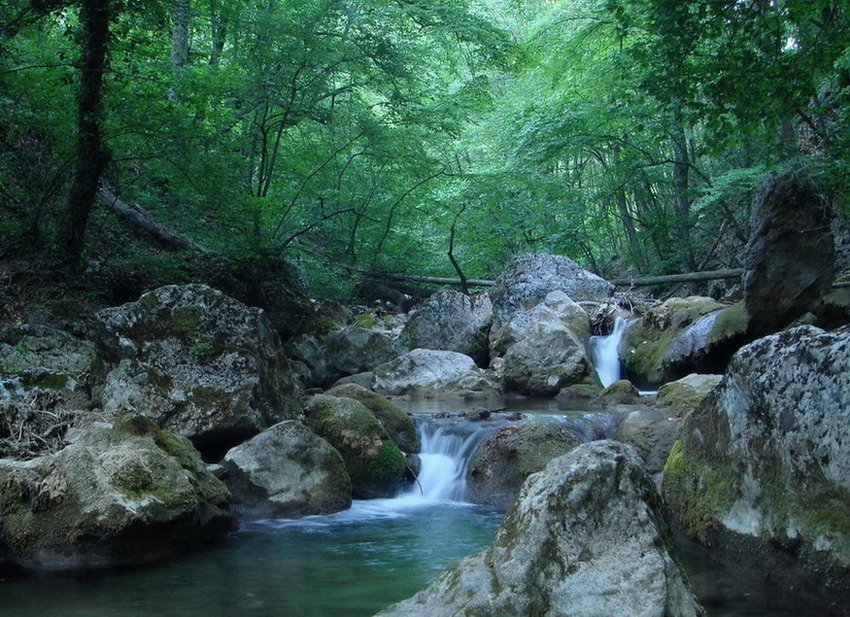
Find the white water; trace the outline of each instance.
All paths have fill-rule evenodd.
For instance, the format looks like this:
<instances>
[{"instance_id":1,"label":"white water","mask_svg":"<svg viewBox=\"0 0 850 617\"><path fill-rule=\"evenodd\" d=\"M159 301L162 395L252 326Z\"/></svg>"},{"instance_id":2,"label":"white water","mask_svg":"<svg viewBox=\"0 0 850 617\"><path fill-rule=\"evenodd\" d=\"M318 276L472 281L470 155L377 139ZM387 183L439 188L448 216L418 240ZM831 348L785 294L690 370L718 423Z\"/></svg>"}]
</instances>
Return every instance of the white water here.
<instances>
[{"instance_id":1,"label":"white water","mask_svg":"<svg viewBox=\"0 0 850 617\"><path fill-rule=\"evenodd\" d=\"M589 344L593 362L602 385L606 388L620 379L619 346L623 335L632 322L618 316L615 321L614 328L610 335L602 336L591 336Z\"/></svg>"}]
</instances>

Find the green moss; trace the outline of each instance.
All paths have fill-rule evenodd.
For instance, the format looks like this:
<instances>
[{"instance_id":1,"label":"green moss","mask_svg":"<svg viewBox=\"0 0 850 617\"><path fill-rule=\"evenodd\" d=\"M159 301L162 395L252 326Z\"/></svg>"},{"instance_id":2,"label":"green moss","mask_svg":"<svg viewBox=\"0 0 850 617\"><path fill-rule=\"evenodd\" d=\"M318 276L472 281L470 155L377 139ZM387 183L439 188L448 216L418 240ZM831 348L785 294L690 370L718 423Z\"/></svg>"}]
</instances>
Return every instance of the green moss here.
<instances>
[{"instance_id":1,"label":"green moss","mask_svg":"<svg viewBox=\"0 0 850 617\"><path fill-rule=\"evenodd\" d=\"M69 380L68 376L64 374L46 372L38 375L32 380L30 385L39 388L47 390L60 390L65 388Z\"/></svg>"},{"instance_id":2,"label":"green moss","mask_svg":"<svg viewBox=\"0 0 850 617\"><path fill-rule=\"evenodd\" d=\"M336 321L327 317L320 317L314 321L314 330L316 334L323 335L333 331L339 330L342 326Z\"/></svg>"},{"instance_id":3,"label":"green moss","mask_svg":"<svg viewBox=\"0 0 850 617\"><path fill-rule=\"evenodd\" d=\"M216 347L210 342L201 340L197 340L189 349L190 356L197 362L202 364L207 362L216 355Z\"/></svg>"},{"instance_id":4,"label":"green moss","mask_svg":"<svg viewBox=\"0 0 850 617\"><path fill-rule=\"evenodd\" d=\"M159 305L159 301L154 292L149 292L144 294L139 298L138 302L147 308L152 309Z\"/></svg>"},{"instance_id":5,"label":"green moss","mask_svg":"<svg viewBox=\"0 0 850 617\"><path fill-rule=\"evenodd\" d=\"M362 328L368 329L372 329L377 325L377 321L374 315L370 313L363 313L355 316L355 321L356 325Z\"/></svg>"},{"instance_id":6,"label":"green moss","mask_svg":"<svg viewBox=\"0 0 850 617\"><path fill-rule=\"evenodd\" d=\"M718 524L719 520L731 509L738 495L736 483L732 475L710 465L690 459L684 450L681 440L676 440L664 468L663 492L665 497L686 530L690 535L704 541L709 529Z\"/></svg>"},{"instance_id":7,"label":"green moss","mask_svg":"<svg viewBox=\"0 0 850 617\"><path fill-rule=\"evenodd\" d=\"M356 461L347 461L352 482L378 487L399 482L403 476L405 469L405 459L403 454L393 441L389 439L384 439L381 448L373 459L360 459Z\"/></svg>"},{"instance_id":8,"label":"green moss","mask_svg":"<svg viewBox=\"0 0 850 617\"><path fill-rule=\"evenodd\" d=\"M164 309L158 312L159 319L162 326L166 331L174 333L186 333L194 331L200 325L201 315L200 310L190 307L180 307L171 312Z\"/></svg>"},{"instance_id":9,"label":"green moss","mask_svg":"<svg viewBox=\"0 0 850 617\"><path fill-rule=\"evenodd\" d=\"M746 311L743 300L719 311L711 330L709 337L711 341L716 341L728 339L746 332L749 324L749 315Z\"/></svg>"}]
</instances>

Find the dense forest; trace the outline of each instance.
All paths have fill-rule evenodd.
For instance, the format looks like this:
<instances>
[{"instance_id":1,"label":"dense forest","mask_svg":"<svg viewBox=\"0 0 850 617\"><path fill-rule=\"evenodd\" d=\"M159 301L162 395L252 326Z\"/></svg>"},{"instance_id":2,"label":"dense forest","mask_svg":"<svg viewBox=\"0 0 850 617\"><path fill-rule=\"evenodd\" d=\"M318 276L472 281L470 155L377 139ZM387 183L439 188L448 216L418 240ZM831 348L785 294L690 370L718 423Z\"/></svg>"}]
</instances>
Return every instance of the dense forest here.
<instances>
[{"instance_id":1,"label":"dense forest","mask_svg":"<svg viewBox=\"0 0 850 617\"><path fill-rule=\"evenodd\" d=\"M121 301L153 285L222 276L229 270L251 277L278 275L306 281L313 295L350 298L367 271L467 278L491 278L511 256L525 251L567 255L605 276L644 275L739 267L740 249L747 240L752 196L765 172L803 166L815 176L839 214L847 202L850 141L850 10L839 0L223 0L6 0L0 8L0 253L4 277L18 281L52 271L63 281L84 281Z\"/></svg>"}]
</instances>

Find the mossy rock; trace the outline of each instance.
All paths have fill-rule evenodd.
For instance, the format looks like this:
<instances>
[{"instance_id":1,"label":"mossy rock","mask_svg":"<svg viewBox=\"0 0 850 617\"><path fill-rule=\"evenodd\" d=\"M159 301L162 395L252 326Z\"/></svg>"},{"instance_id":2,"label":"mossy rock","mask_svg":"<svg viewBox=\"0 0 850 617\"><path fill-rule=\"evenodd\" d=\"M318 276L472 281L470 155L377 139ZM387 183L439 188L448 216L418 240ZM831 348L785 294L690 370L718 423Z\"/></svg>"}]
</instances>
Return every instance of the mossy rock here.
<instances>
[{"instance_id":1,"label":"mossy rock","mask_svg":"<svg viewBox=\"0 0 850 617\"><path fill-rule=\"evenodd\" d=\"M697 296L683 298L673 298L652 309L626 331L620 349L620 354L628 374L651 383L661 383L672 377L665 365L671 347L677 336L689 326L705 315L723 309L724 305L710 298Z\"/></svg>"},{"instance_id":2,"label":"mossy rock","mask_svg":"<svg viewBox=\"0 0 850 617\"><path fill-rule=\"evenodd\" d=\"M722 375L708 375L692 374L675 381L660 386L655 404L666 409L676 417L682 417L695 408L722 379Z\"/></svg>"},{"instance_id":3,"label":"mossy rock","mask_svg":"<svg viewBox=\"0 0 850 617\"><path fill-rule=\"evenodd\" d=\"M326 392L328 395L355 399L367 407L382 425L388 434L404 453L419 453L421 446L417 429L410 415L400 409L387 398L355 383L338 384Z\"/></svg>"},{"instance_id":4,"label":"mossy rock","mask_svg":"<svg viewBox=\"0 0 850 617\"><path fill-rule=\"evenodd\" d=\"M352 493L354 497L363 499L393 496L398 490L406 468L404 455L372 412L360 402L352 398L323 395L317 395L308 401L305 409L307 426L337 449L343 457L352 483Z\"/></svg>"},{"instance_id":5,"label":"mossy rock","mask_svg":"<svg viewBox=\"0 0 850 617\"><path fill-rule=\"evenodd\" d=\"M640 394L637 388L628 380L618 380L606 388L596 396L596 401L601 403L610 404L635 404L640 402Z\"/></svg>"}]
</instances>

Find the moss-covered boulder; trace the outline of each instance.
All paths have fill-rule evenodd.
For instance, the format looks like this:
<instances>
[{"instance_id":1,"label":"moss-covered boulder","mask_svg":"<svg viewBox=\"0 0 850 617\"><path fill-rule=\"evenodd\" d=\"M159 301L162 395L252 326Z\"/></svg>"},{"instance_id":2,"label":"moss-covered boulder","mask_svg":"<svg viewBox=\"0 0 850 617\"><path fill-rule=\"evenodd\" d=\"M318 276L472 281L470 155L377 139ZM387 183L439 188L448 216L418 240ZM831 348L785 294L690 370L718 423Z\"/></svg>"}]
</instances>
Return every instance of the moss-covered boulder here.
<instances>
[{"instance_id":1,"label":"moss-covered boulder","mask_svg":"<svg viewBox=\"0 0 850 617\"><path fill-rule=\"evenodd\" d=\"M621 379L616 381L600 392L598 394L595 399L596 403L616 405L621 404L635 404L639 403L641 398L639 391L630 381Z\"/></svg>"},{"instance_id":2,"label":"moss-covered boulder","mask_svg":"<svg viewBox=\"0 0 850 617\"><path fill-rule=\"evenodd\" d=\"M696 408L699 404L722 379L722 375L698 374L694 373L675 381L669 382L660 387L656 399L656 405L665 409L667 414L679 418Z\"/></svg>"},{"instance_id":3,"label":"moss-covered boulder","mask_svg":"<svg viewBox=\"0 0 850 617\"><path fill-rule=\"evenodd\" d=\"M681 435L665 466L663 493L679 521L691 535L711 542L718 552L726 551L735 560L756 556L755 569L791 555L795 571L773 565L769 574L779 595L792 588L797 596L808 595L825 607L844 607L850 599L850 393L850 326L829 333L810 326L802 326L752 342L735 355L723 380L683 422Z\"/></svg>"},{"instance_id":4,"label":"moss-covered boulder","mask_svg":"<svg viewBox=\"0 0 850 617\"><path fill-rule=\"evenodd\" d=\"M232 529L232 518L226 510L230 496L227 487L207 470L198 453L187 439L161 429L146 417L124 417L113 424L97 424L75 429L68 434L69 445L57 453L25 461L0 459L0 555L26 567L45 569L95 568L141 564L159 560L204 544Z\"/></svg>"},{"instance_id":5,"label":"moss-covered boulder","mask_svg":"<svg viewBox=\"0 0 850 617\"><path fill-rule=\"evenodd\" d=\"M651 309L625 331L620 347L620 355L630 379L657 384L676 379L713 363L712 349L717 346L735 340L743 323L742 331L746 330L746 319L740 314L740 305L733 308L706 297L691 296L684 298L672 298ZM717 362L721 364L732 356L730 352L724 355L725 360L718 357Z\"/></svg>"},{"instance_id":6,"label":"moss-covered boulder","mask_svg":"<svg viewBox=\"0 0 850 617\"><path fill-rule=\"evenodd\" d=\"M520 487L528 476L541 470L554 458L570 452L582 442L559 422L553 419L546 419L510 425L499 430L489 437L479 446L470 464L468 488L472 502L505 509L513 502Z\"/></svg>"},{"instance_id":7,"label":"moss-covered boulder","mask_svg":"<svg viewBox=\"0 0 850 617\"><path fill-rule=\"evenodd\" d=\"M392 496L397 492L406 468L404 455L374 415L360 402L352 398L323 395L316 395L309 400L305 409L307 426L314 432L328 441L342 456L351 479L353 497L363 499Z\"/></svg>"},{"instance_id":8,"label":"moss-covered boulder","mask_svg":"<svg viewBox=\"0 0 850 617\"><path fill-rule=\"evenodd\" d=\"M367 407L382 425L388 434L403 452L411 454L419 453L421 446L418 431L410 415L402 410L387 398L360 385L353 383L347 383L335 386L326 392L328 395L355 399Z\"/></svg>"},{"instance_id":9,"label":"moss-covered boulder","mask_svg":"<svg viewBox=\"0 0 850 617\"><path fill-rule=\"evenodd\" d=\"M351 501L351 484L343 459L338 451L299 421L289 420L275 425L246 442L229 451L222 462L223 478L232 494L234 509L247 518L297 518L309 515L329 514L349 508Z\"/></svg>"},{"instance_id":10,"label":"moss-covered boulder","mask_svg":"<svg viewBox=\"0 0 850 617\"><path fill-rule=\"evenodd\" d=\"M97 398L106 411L128 410L148 416L164 427L189 437L208 458L218 459L229 449L277 422L301 417L300 389L289 362L283 354L279 337L261 310L249 307L205 285L165 286L142 295L138 301L97 313L102 329L99 342L108 365L103 386Z\"/></svg>"},{"instance_id":11,"label":"moss-covered boulder","mask_svg":"<svg viewBox=\"0 0 850 617\"><path fill-rule=\"evenodd\" d=\"M498 531L492 547L452 564L428 588L378 614L382 617L442 617L471 616L491 617L545 615L549 617L697 617L704 614L688 587L685 577L669 553L670 539L656 489L631 448L608 440L580 445L570 453L550 461L544 470L528 478Z\"/></svg>"}]
</instances>

